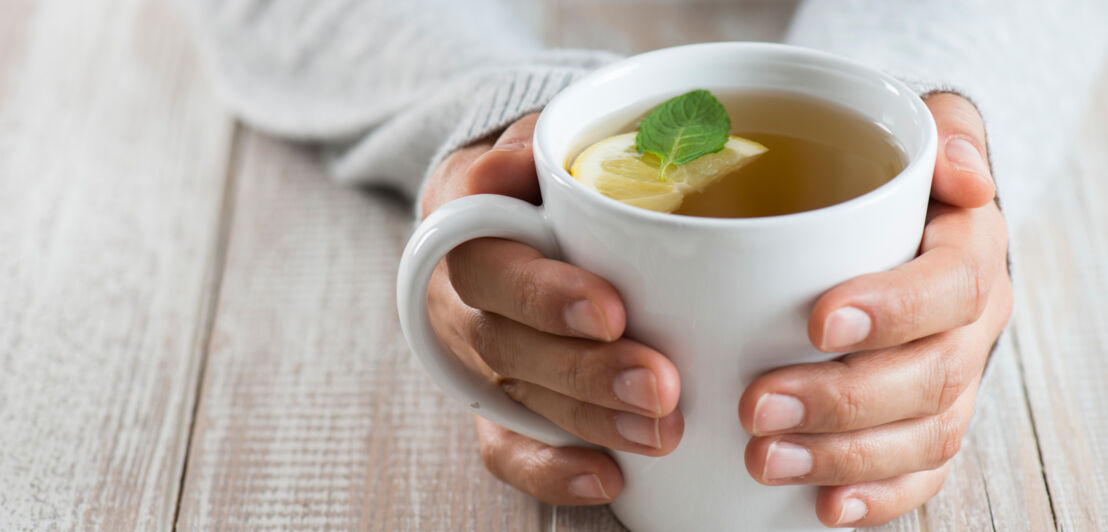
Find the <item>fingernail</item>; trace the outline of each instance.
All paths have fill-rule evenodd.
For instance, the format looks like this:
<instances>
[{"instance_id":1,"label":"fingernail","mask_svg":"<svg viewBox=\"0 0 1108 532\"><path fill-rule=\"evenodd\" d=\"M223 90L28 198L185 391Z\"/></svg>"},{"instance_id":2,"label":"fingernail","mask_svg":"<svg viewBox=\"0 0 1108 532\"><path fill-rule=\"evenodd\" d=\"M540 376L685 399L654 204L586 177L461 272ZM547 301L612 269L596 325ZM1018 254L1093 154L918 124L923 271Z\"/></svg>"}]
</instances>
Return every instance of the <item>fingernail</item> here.
<instances>
[{"instance_id":1,"label":"fingernail","mask_svg":"<svg viewBox=\"0 0 1108 532\"><path fill-rule=\"evenodd\" d=\"M514 141L512 142L506 142L508 143L494 145L493 150L498 151L512 152L521 151L528 144L523 141Z\"/></svg>"},{"instance_id":2,"label":"fingernail","mask_svg":"<svg viewBox=\"0 0 1108 532\"><path fill-rule=\"evenodd\" d=\"M767 455L763 477L767 480L779 480L800 477L809 473L812 468L812 457L809 451L804 447L784 441L777 441L770 444Z\"/></svg>"},{"instance_id":3,"label":"fingernail","mask_svg":"<svg viewBox=\"0 0 1108 532\"><path fill-rule=\"evenodd\" d=\"M949 139L946 143L945 150L947 159L957 167L963 170L967 170L979 175L982 178L988 180L989 170L988 163L974 144L964 138L955 136Z\"/></svg>"},{"instance_id":4,"label":"fingernail","mask_svg":"<svg viewBox=\"0 0 1108 532\"><path fill-rule=\"evenodd\" d=\"M800 424L804 416L804 404L793 396L769 393L760 397L755 407L753 427L756 434L766 434L793 428Z\"/></svg>"},{"instance_id":5,"label":"fingernail","mask_svg":"<svg viewBox=\"0 0 1108 532\"><path fill-rule=\"evenodd\" d=\"M513 381L506 381L501 382L501 387L507 395L516 400L518 400L518 389L516 383Z\"/></svg>"},{"instance_id":6,"label":"fingernail","mask_svg":"<svg viewBox=\"0 0 1108 532\"><path fill-rule=\"evenodd\" d=\"M851 497L843 500L841 512L839 517L835 524L842 525L855 522L861 520L868 512L868 506L860 499Z\"/></svg>"},{"instance_id":7,"label":"fingernail","mask_svg":"<svg viewBox=\"0 0 1108 532\"><path fill-rule=\"evenodd\" d=\"M835 350L847 347L865 340L869 336L872 326L872 321L868 314L858 308L849 306L834 310L825 321L822 350Z\"/></svg>"},{"instance_id":8,"label":"fingernail","mask_svg":"<svg viewBox=\"0 0 1108 532\"><path fill-rule=\"evenodd\" d=\"M598 499L609 500L610 496L605 491L598 475L594 474L583 474L570 480L568 487L568 491L573 495L580 498L589 499Z\"/></svg>"},{"instance_id":9,"label":"fingernail","mask_svg":"<svg viewBox=\"0 0 1108 532\"><path fill-rule=\"evenodd\" d=\"M611 341L611 337L607 330L603 314L599 306L587 300L581 300L568 305L564 311L564 319L568 327L580 334L599 340Z\"/></svg>"},{"instance_id":10,"label":"fingernail","mask_svg":"<svg viewBox=\"0 0 1108 532\"><path fill-rule=\"evenodd\" d=\"M657 449L661 448L659 424L659 420L628 413L623 413L615 415L616 428L618 433L627 440L632 442Z\"/></svg>"},{"instance_id":11,"label":"fingernail","mask_svg":"<svg viewBox=\"0 0 1108 532\"><path fill-rule=\"evenodd\" d=\"M613 384L614 393L622 401L630 405L656 413L661 415L661 409L656 378L652 372L645 368L633 368L635 369L624 370L615 377Z\"/></svg>"}]
</instances>

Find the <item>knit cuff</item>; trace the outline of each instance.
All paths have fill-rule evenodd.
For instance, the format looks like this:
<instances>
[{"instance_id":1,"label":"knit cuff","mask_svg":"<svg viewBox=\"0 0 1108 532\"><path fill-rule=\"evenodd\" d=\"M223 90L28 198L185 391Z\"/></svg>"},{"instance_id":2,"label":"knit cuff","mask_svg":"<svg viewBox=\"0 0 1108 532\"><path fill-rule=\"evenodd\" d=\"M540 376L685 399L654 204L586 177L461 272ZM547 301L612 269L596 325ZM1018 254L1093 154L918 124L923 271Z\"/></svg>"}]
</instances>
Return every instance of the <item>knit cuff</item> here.
<instances>
[{"instance_id":1,"label":"knit cuff","mask_svg":"<svg viewBox=\"0 0 1108 532\"><path fill-rule=\"evenodd\" d=\"M591 65L579 67L528 67L516 70L492 73L478 84L462 118L431 159L415 204L416 216L418 220L427 177L435 170L445 157L458 149L502 131L513 122L530 113L541 110L558 93L574 81L615 56L611 56Z\"/></svg>"},{"instance_id":2,"label":"knit cuff","mask_svg":"<svg viewBox=\"0 0 1108 532\"><path fill-rule=\"evenodd\" d=\"M923 98L933 94L944 93L954 94L964 98L977 108L978 114L982 116L982 121L987 125L984 113L974 98L964 90L959 89L952 85L939 83L925 83L901 79L907 85ZM1010 327L1006 326L994 342L991 348L983 370L980 386L984 385L989 381L989 377L993 372L989 371L1004 339L1009 333ZM986 145L986 155L994 183L994 202L998 209L1002 210L999 187L995 177L994 166L991 159L990 151ZM1011 251L1006 251L1006 266L1009 277L1013 277Z\"/></svg>"}]
</instances>

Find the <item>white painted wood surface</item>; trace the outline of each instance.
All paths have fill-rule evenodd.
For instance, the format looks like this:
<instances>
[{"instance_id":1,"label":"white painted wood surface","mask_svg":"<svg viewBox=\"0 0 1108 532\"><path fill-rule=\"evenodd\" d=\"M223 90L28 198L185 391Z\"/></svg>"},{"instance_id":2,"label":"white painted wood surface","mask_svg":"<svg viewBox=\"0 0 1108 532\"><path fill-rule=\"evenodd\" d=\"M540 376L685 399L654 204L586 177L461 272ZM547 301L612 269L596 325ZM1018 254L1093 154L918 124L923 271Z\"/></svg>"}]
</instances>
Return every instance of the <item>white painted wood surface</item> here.
<instances>
[{"instance_id":1,"label":"white painted wood surface","mask_svg":"<svg viewBox=\"0 0 1108 532\"><path fill-rule=\"evenodd\" d=\"M1052 195L1044 198L1042 212L1019 236L1015 259L1018 270L1015 326L1024 382L1042 454L1043 466L1060 530L1108 530L1108 322L1108 70L1104 71L1096 94L1100 96L1089 113L1079 141L1080 157L1073 159L1071 170L1057 176Z\"/></svg>"},{"instance_id":2,"label":"white painted wood surface","mask_svg":"<svg viewBox=\"0 0 1108 532\"><path fill-rule=\"evenodd\" d=\"M0 530L165 530L172 527L198 377L199 341L206 329L207 302L212 279L231 121L213 98L180 24L162 4L127 0L5 0L0 3Z\"/></svg>"},{"instance_id":3,"label":"white painted wood surface","mask_svg":"<svg viewBox=\"0 0 1108 532\"><path fill-rule=\"evenodd\" d=\"M159 1L0 0L0 530L80 529L151 530L180 530L623 530L607 508L547 507L494 480L480 465L471 421L424 378L399 336L392 293L396 263L409 228L408 206L387 194L347 189L329 183L315 153L241 130L237 133L211 94L178 19ZM1012 335L1006 339L979 397L974 424L943 491L926 505L878 530L1107 530L1108 515L1108 273L1108 76L1086 125L1072 171L1060 175L1041 212L1016 236L1017 306ZM786 26L767 1L742 17L729 16L726 2L700 0L677 10L675 0L645 2L549 0L530 14L552 44L632 51L682 42L742 38L772 38ZM585 9L606 25L565 24ZM651 24L669 19L666 32Z\"/></svg>"},{"instance_id":4,"label":"white painted wood surface","mask_svg":"<svg viewBox=\"0 0 1108 532\"><path fill-rule=\"evenodd\" d=\"M538 530L538 504L483 472L470 419L429 384L409 353L400 334L394 301L395 269L411 225L409 206L394 197L357 191L330 183L314 154L250 133L244 135L231 173L235 192L229 245L193 439L179 521L180 529L277 530L299 529L418 530Z\"/></svg>"}]
</instances>

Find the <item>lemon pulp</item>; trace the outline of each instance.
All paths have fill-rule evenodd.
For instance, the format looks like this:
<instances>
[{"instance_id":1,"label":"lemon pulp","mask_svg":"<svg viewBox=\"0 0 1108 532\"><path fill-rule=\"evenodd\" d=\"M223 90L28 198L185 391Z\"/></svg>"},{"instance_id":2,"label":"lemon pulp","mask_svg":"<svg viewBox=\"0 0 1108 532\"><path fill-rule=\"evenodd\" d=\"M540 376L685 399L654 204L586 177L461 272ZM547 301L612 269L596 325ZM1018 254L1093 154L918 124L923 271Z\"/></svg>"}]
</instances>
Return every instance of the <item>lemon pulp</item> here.
<instances>
[{"instance_id":1,"label":"lemon pulp","mask_svg":"<svg viewBox=\"0 0 1108 532\"><path fill-rule=\"evenodd\" d=\"M570 170L572 176L587 187L611 198L627 204L659 212L672 212L679 208L686 195L704 190L708 186L753 160L768 149L762 144L732 135L720 152L704 155L683 165L668 167L664 181L660 177L660 160L651 154L638 154L635 141L636 133L632 132L610 137L591 145L576 158Z\"/></svg>"}]
</instances>

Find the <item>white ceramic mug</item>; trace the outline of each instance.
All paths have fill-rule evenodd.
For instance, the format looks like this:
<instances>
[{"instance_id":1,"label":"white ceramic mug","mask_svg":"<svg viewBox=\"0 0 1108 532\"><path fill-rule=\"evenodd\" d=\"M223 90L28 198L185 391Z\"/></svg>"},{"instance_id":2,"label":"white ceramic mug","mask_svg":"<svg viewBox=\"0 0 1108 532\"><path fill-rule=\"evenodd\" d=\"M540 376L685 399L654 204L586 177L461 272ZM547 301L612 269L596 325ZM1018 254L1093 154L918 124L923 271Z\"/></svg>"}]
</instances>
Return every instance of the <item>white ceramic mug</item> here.
<instances>
[{"instance_id":1,"label":"white ceramic mug","mask_svg":"<svg viewBox=\"0 0 1108 532\"><path fill-rule=\"evenodd\" d=\"M857 63L813 50L764 43L712 43L669 48L632 57L591 73L563 91L543 111L535 128L533 148L543 202L541 208L504 196L472 196L453 201L434 212L415 230L401 261L397 295L401 322L407 341L437 384L474 412L507 428L554 445L583 445L581 441L508 398L497 386L468 371L433 335L426 308L427 283L437 262L456 245L480 237L502 237L526 243L546 254L599 274L619 291L627 311L626 335L667 354L679 370L681 381L680 407L686 423L682 441L672 453L660 459L611 450L624 475L624 489L611 507L622 522L634 531L826 531L816 518L814 486L764 486L751 479L743 460L748 436L737 418L737 406L743 389L760 374L779 366L828 360L837 356L817 351L808 341L806 319L819 294L851 277L891 268L914 257L923 231L937 141L934 120L919 97L896 79ZM567 174L567 162L592 139L597 118L624 125L670 97L697 88L721 91L745 88L771 89L811 95L849 107L889 130L905 150L909 163L897 177L867 194L830 207L780 216L738 219L699 218L653 212L622 204L585 188Z\"/></svg>"}]
</instances>

